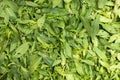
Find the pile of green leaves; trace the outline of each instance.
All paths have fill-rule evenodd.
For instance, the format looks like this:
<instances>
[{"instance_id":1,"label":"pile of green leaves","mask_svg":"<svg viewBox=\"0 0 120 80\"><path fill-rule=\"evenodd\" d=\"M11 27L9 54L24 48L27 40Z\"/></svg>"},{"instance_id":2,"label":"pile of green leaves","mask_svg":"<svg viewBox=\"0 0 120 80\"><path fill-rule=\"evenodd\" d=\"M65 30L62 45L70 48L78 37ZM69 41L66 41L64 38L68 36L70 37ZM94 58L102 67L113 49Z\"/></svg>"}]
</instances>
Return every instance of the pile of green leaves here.
<instances>
[{"instance_id":1,"label":"pile of green leaves","mask_svg":"<svg viewBox=\"0 0 120 80\"><path fill-rule=\"evenodd\" d=\"M119 80L120 78L120 0L0 0L0 80Z\"/></svg>"}]
</instances>

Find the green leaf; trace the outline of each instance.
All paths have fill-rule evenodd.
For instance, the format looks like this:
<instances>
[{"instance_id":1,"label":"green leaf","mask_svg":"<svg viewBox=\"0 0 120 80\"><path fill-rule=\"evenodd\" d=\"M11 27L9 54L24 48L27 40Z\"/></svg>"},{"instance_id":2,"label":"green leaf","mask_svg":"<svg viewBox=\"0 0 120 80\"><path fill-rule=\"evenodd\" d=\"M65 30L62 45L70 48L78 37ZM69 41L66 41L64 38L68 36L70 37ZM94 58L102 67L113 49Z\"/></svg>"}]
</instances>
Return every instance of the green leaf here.
<instances>
[{"instance_id":1,"label":"green leaf","mask_svg":"<svg viewBox=\"0 0 120 80\"><path fill-rule=\"evenodd\" d=\"M49 73L45 70L40 69L39 72L41 74L47 76L48 74Z\"/></svg>"},{"instance_id":2,"label":"green leaf","mask_svg":"<svg viewBox=\"0 0 120 80\"><path fill-rule=\"evenodd\" d=\"M7 25L9 22L9 15L6 13L4 13L4 23Z\"/></svg>"},{"instance_id":3,"label":"green leaf","mask_svg":"<svg viewBox=\"0 0 120 80\"><path fill-rule=\"evenodd\" d=\"M64 0L65 3L69 3L73 0Z\"/></svg>"},{"instance_id":4,"label":"green leaf","mask_svg":"<svg viewBox=\"0 0 120 80\"><path fill-rule=\"evenodd\" d=\"M26 5L33 7L38 7L39 5L31 1L25 1L26 3Z\"/></svg>"},{"instance_id":5,"label":"green leaf","mask_svg":"<svg viewBox=\"0 0 120 80\"><path fill-rule=\"evenodd\" d=\"M106 3L107 6L114 6L114 2L108 1Z\"/></svg>"},{"instance_id":6,"label":"green leaf","mask_svg":"<svg viewBox=\"0 0 120 80\"><path fill-rule=\"evenodd\" d=\"M53 9L54 8L59 5L62 1L60 0L52 0L53 5Z\"/></svg>"},{"instance_id":7,"label":"green leaf","mask_svg":"<svg viewBox=\"0 0 120 80\"><path fill-rule=\"evenodd\" d=\"M107 0L98 0L98 7L100 8L104 8L105 4L106 4Z\"/></svg>"},{"instance_id":8,"label":"green leaf","mask_svg":"<svg viewBox=\"0 0 120 80\"><path fill-rule=\"evenodd\" d=\"M120 44L116 43L111 43L108 47L114 50L120 51L120 50L119 47L120 49Z\"/></svg>"},{"instance_id":9,"label":"green leaf","mask_svg":"<svg viewBox=\"0 0 120 80\"><path fill-rule=\"evenodd\" d=\"M41 4L46 0L38 0L38 3L42 3Z\"/></svg>"},{"instance_id":10,"label":"green leaf","mask_svg":"<svg viewBox=\"0 0 120 80\"><path fill-rule=\"evenodd\" d=\"M81 75L84 75L84 71L82 63L75 62L76 67L76 71Z\"/></svg>"},{"instance_id":11,"label":"green leaf","mask_svg":"<svg viewBox=\"0 0 120 80\"><path fill-rule=\"evenodd\" d=\"M107 31L110 33L116 33L116 31L114 27L109 24L102 24L102 27Z\"/></svg>"},{"instance_id":12,"label":"green leaf","mask_svg":"<svg viewBox=\"0 0 120 80\"><path fill-rule=\"evenodd\" d=\"M81 19L84 26L88 34L88 35L92 37L91 33L92 33L91 31L92 27L91 29L90 24L88 20L86 20L88 19L81 16Z\"/></svg>"},{"instance_id":13,"label":"green leaf","mask_svg":"<svg viewBox=\"0 0 120 80\"><path fill-rule=\"evenodd\" d=\"M113 20L104 16L100 16L100 22L109 23L113 22L111 21Z\"/></svg>"},{"instance_id":14,"label":"green leaf","mask_svg":"<svg viewBox=\"0 0 120 80\"><path fill-rule=\"evenodd\" d=\"M16 53L15 53L14 57L18 58L25 54L29 48L29 46L28 42L26 42L21 45L16 49Z\"/></svg>"},{"instance_id":15,"label":"green leaf","mask_svg":"<svg viewBox=\"0 0 120 80\"><path fill-rule=\"evenodd\" d=\"M94 37L93 39L92 37L92 42L94 45L94 47L98 47L99 42L97 38L98 37Z\"/></svg>"},{"instance_id":16,"label":"green leaf","mask_svg":"<svg viewBox=\"0 0 120 80\"><path fill-rule=\"evenodd\" d=\"M10 24L10 28L16 33L18 32L14 25Z\"/></svg>"},{"instance_id":17,"label":"green leaf","mask_svg":"<svg viewBox=\"0 0 120 80\"><path fill-rule=\"evenodd\" d=\"M116 39L115 43L118 43L119 45L120 41L120 38L119 38L117 39Z\"/></svg>"},{"instance_id":18,"label":"green leaf","mask_svg":"<svg viewBox=\"0 0 120 80\"><path fill-rule=\"evenodd\" d=\"M0 0L0 80L119 80L120 74L120 16L120 0Z\"/></svg>"},{"instance_id":19,"label":"green leaf","mask_svg":"<svg viewBox=\"0 0 120 80\"><path fill-rule=\"evenodd\" d=\"M85 38L84 37L82 45L85 49L88 48L88 40L89 39Z\"/></svg>"},{"instance_id":20,"label":"green leaf","mask_svg":"<svg viewBox=\"0 0 120 80\"><path fill-rule=\"evenodd\" d=\"M110 66L110 69L113 71L115 71L115 69L120 69L120 63L118 63L118 64Z\"/></svg>"},{"instance_id":21,"label":"green leaf","mask_svg":"<svg viewBox=\"0 0 120 80\"><path fill-rule=\"evenodd\" d=\"M10 52L14 50L17 46L17 43L15 42L11 42L10 48Z\"/></svg>"},{"instance_id":22,"label":"green leaf","mask_svg":"<svg viewBox=\"0 0 120 80\"><path fill-rule=\"evenodd\" d=\"M29 69L32 74L35 70L37 70L38 67L41 62L42 57L41 57L37 55L31 55L29 58L30 64L29 65Z\"/></svg>"},{"instance_id":23,"label":"green leaf","mask_svg":"<svg viewBox=\"0 0 120 80\"><path fill-rule=\"evenodd\" d=\"M85 16L87 8L86 10L86 7L88 5L85 4L82 5L81 16Z\"/></svg>"},{"instance_id":24,"label":"green leaf","mask_svg":"<svg viewBox=\"0 0 120 80\"><path fill-rule=\"evenodd\" d=\"M66 59L63 53L61 53L61 58L62 62L61 60L61 64L63 67L66 63Z\"/></svg>"},{"instance_id":25,"label":"green leaf","mask_svg":"<svg viewBox=\"0 0 120 80\"><path fill-rule=\"evenodd\" d=\"M3 53L1 56L0 54L0 66L1 66L4 60L5 56Z\"/></svg>"},{"instance_id":26,"label":"green leaf","mask_svg":"<svg viewBox=\"0 0 120 80\"><path fill-rule=\"evenodd\" d=\"M37 40L42 44L43 48L48 48L49 46L50 45L45 42L39 37L37 37Z\"/></svg>"},{"instance_id":27,"label":"green leaf","mask_svg":"<svg viewBox=\"0 0 120 80\"><path fill-rule=\"evenodd\" d=\"M110 36L109 42L113 42L114 41L118 38L119 38L119 35L117 34Z\"/></svg>"},{"instance_id":28,"label":"green leaf","mask_svg":"<svg viewBox=\"0 0 120 80\"><path fill-rule=\"evenodd\" d=\"M99 63L104 67L108 69L110 68L110 66L107 62L100 60L99 59Z\"/></svg>"},{"instance_id":29,"label":"green leaf","mask_svg":"<svg viewBox=\"0 0 120 80\"><path fill-rule=\"evenodd\" d=\"M53 59L52 59L48 57L43 57L43 60L45 64L47 64L50 68L53 64Z\"/></svg>"},{"instance_id":30,"label":"green leaf","mask_svg":"<svg viewBox=\"0 0 120 80\"><path fill-rule=\"evenodd\" d=\"M32 20L25 20L17 19L17 22L21 24L28 24L28 23L32 24L36 24L36 22Z\"/></svg>"},{"instance_id":31,"label":"green leaf","mask_svg":"<svg viewBox=\"0 0 120 80\"><path fill-rule=\"evenodd\" d=\"M67 42L65 46L65 51L64 55L67 57L70 57L71 59L72 55L72 50L69 44Z\"/></svg>"},{"instance_id":32,"label":"green leaf","mask_svg":"<svg viewBox=\"0 0 120 80\"><path fill-rule=\"evenodd\" d=\"M44 25L45 21L45 15L42 16L42 17L37 20L38 27L41 29Z\"/></svg>"},{"instance_id":33,"label":"green leaf","mask_svg":"<svg viewBox=\"0 0 120 80\"><path fill-rule=\"evenodd\" d=\"M94 64L94 62L90 60L83 60L81 61L89 65L93 66Z\"/></svg>"},{"instance_id":34,"label":"green leaf","mask_svg":"<svg viewBox=\"0 0 120 80\"><path fill-rule=\"evenodd\" d=\"M21 70L22 74L26 80L27 79L29 78L29 74L27 73L29 73L27 69L22 66L21 65Z\"/></svg>"},{"instance_id":35,"label":"green leaf","mask_svg":"<svg viewBox=\"0 0 120 80\"><path fill-rule=\"evenodd\" d=\"M106 30L100 29L97 35L103 38L108 39L109 35L110 34L105 31Z\"/></svg>"},{"instance_id":36,"label":"green leaf","mask_svg":"<svg viewBox=\"0 0 120 80\"><path fill-rule=\"evenodd\" d=\"M58 66L59 67L55 67L55 71L59 73L60 75L65 76L66 75L64 70L60 67Z\"/></svg>"},{"instance_id":37,"label":"green leaf","mask_svg":"<svg viewBox=\"0 0 120 80\"><path fill-rule=\"evenodd\" d=\"M67 74L66 76L66 80L75 80L73 74Z\"/></svg>"},{"instance_id":38,"label":"green leaf","mask_svg":"<svg viewBox=\"0 0 120 80\"><path fill-rule=\"evenodd\" d=\"M6 8L5 10L7 14L8 16L9 14L9 18L16 19L16 15L12 9L10 8Z\"/></svg>"},{"instance_id":39,"label":"green leaf","mask_svg":"<svg viewBox=\"0 0 120 80\"><path fill-rule=\"evenodd\" d=\"M96 54L104 61L108 60L107 59L105 52L102 52L101 50L96 47L93 48L95 49L93 49Z\"/></svg>"},{"instance_id":40,"label":"green leaf","mask_svg":"<svg viewBox=\"0 0 120 80\"><path fill-rule=\"evenodd\" d=\"M55 66L61 63L61 60L56 60L54 61L52 66Z\"/></svg>"},{"instance_id":41,"label":"green leaf","mask_svg":"<svg viewBox=\"0 0 120 80\"><path fill-rule=\"evenodd\" d=\"M97 16L95 20L91 22L92 31L91 36L94 37L95 37L99 30L99 22L100 24L99 20L99 16Z\"/></svg>"}]
</instances>

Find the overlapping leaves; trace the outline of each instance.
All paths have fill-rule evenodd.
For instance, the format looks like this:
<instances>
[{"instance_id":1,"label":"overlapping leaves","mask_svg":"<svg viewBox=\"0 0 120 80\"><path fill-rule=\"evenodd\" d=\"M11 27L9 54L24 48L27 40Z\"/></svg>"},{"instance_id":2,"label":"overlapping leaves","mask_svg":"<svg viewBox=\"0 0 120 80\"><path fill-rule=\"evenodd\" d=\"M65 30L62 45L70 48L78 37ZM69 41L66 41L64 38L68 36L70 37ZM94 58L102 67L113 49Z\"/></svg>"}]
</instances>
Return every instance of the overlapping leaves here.
<instances>
[{"instance_id":1,"label":"overlapping leaves","mask_svg":"<svg viewBox=\"0 0 120 80\"><path fill-rule=\"evenodd\" d=\"M119 24L120 17L119 12L120 14L120 7L119 9L120 4L119 0L1 0L0 3L0 80L119 80L120 74L120 22Z\"/></svg>"}]
</instances>

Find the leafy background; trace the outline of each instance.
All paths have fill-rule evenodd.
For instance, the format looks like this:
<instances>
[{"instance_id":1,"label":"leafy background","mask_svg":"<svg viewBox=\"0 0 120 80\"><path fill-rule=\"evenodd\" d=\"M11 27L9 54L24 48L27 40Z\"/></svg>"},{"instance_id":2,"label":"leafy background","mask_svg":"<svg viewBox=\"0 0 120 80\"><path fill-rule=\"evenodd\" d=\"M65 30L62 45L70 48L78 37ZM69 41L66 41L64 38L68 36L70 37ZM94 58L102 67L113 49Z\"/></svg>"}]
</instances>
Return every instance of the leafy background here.
<instances>
[{"instance_id":1,"label":"leafy background","mask_svg":"<svg viewBox=\"0 0 120 80\"><path fill-rule=\"evenodd\" d=\"M120 21L120 0L0 0L0 80L119 80L120 78Z\"/></svg>"}]
</instances>

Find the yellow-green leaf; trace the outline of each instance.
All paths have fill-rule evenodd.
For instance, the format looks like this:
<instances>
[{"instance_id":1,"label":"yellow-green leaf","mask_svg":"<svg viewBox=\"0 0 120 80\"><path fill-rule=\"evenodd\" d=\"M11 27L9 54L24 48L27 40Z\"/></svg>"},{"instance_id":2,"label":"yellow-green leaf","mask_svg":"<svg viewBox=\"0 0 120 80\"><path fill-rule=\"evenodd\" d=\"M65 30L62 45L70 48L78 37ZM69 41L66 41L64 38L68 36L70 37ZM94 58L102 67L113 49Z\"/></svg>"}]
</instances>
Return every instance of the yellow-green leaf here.
<instances>
[{"instance_id":1,"label":"yellow-green leaf","mask_svg":"<svg viewBox=\"0 0 120 80\"><path fill-rule=\"evenodd\" d=\"M44 25L45 21L45 15L42 16L42 17L37 20L38 27L41 29Z\"/></svg>"}]
</instances>

